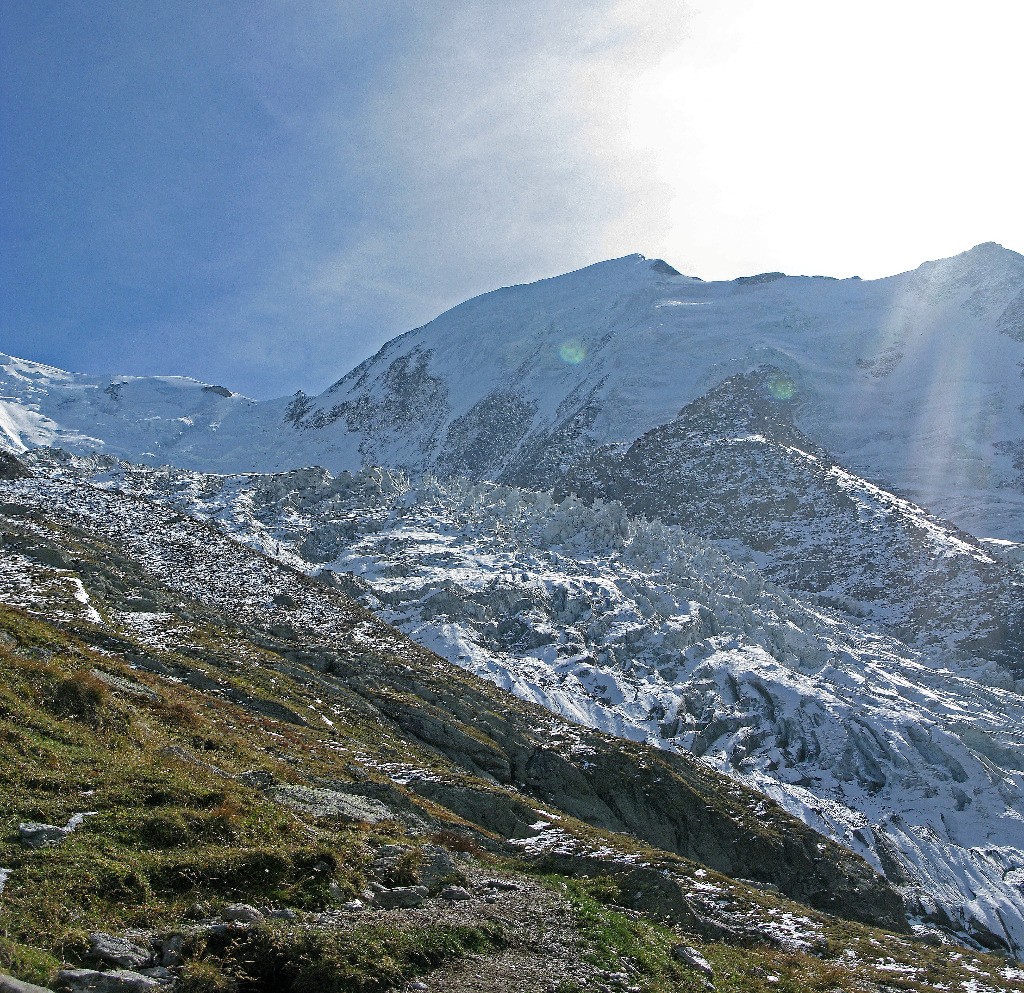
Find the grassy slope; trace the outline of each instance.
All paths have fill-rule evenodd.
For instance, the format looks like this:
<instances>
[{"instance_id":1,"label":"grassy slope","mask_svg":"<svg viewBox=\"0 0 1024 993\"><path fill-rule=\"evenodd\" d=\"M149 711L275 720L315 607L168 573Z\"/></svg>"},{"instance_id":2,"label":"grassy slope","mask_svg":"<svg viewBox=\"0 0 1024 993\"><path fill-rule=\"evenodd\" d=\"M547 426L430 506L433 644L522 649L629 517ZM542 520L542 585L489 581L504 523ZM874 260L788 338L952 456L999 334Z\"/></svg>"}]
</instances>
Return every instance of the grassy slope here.
<instances>
[{"instance_id":1,"label":"grassy slope","mask_svg":"<svg viewBox=\"0 0 1024 993\"><path fill-rule=\"evenodd\" d=\"M0 760L5 786L0 814L0 865L13 871L0 904L0 965L26 978L45 980L61 961L80 961L87 931L175 927L198 901L213 909L227 901L246 900L310 909L331 906L330 882L347 894L358 892L371 849L382 842L411 839L408 827L395 821L376 826L318 822L272 803L241 774L260 770L283 781L353 778L351 764L322 749L320 732L250 715L236 705L133 669L115 656L97 653L72 636L20 611L0 607ZM918 990L973 978L998 988L1024 988L1001 977L1001 961L948 948L933 949L892 934L820 915L760 891L723 884L723 895L766 916L797 912L823 924L829 940L813 954L709 942L621 905L623 897L613 880L566 879L552 874L549 885L562 888L579 911L579 930L593 960L613 970L628 963L641 987L655 992L699 987L698 976L673 959L668 950L682 938L702 950L715 966L719 990L787 990L868 989L881 980L891 989ZM346 965L344 985L320 988L374 989L425 970L447 956L483 951L503 938L483 930L410 934L379 919L346 936L317 940L271 931L259 947L281 947ZM14 840L18 821L35 819L58 824L85 810L98 812L61 846L32 852ZM486 843L486 835L439 807L424 805L422 814L433 823L414 843L433 835L450 843L461 830ZM369 729L352 713L350 730L369 762L358 770L360 777L374 777ZM111 689L94 675L95 669L152 688L153 699ZM539 871L501 850L480 857L506 870ZM304 689L276 676L278 700L299 708ZM191 969L200 977L223 970L243 948ZM565 824L593 842L612 840L566 818ZM693 873L696 867L663 855L677 871ZM655 854L620 837L620 848ZM407 748L405 757L430 761ZM307 971L296 988L312 981ZM379 759L391 749L383 740Z\"/></svg>"}]
</instances>

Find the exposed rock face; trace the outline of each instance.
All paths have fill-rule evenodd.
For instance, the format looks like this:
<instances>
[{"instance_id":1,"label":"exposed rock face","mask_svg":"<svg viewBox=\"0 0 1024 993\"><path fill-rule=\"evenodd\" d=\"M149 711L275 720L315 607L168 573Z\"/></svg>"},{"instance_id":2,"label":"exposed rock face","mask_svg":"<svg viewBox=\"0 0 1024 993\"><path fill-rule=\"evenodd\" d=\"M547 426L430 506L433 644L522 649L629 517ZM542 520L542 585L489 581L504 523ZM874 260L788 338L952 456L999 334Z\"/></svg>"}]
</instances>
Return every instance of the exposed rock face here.
<instances>
[{"instance_id":1,"label":"exposed rock face","mask_svg":"<svg viewBox=\"0 0 1024 993\"><path fill-rule=\"evenodd\" d=\"M319 817L335 817L354 822L374 824L384 820L395 820L395 814L382 802L367 797L320 788L287 785L273 788L269 794L280 803L310 812Z\"/></svg>"},{"instance_id":2,"label":"exposed rock face","mask_svg":"<svg viewBox=\"0 0 1024 993\"><path fill-rule=\"evenodd\" d=\"M9 452L0 449L0 479L7 480L21 479L30 477L31 473L27 468L16 456Z\"/></svg>"}]
</instances>

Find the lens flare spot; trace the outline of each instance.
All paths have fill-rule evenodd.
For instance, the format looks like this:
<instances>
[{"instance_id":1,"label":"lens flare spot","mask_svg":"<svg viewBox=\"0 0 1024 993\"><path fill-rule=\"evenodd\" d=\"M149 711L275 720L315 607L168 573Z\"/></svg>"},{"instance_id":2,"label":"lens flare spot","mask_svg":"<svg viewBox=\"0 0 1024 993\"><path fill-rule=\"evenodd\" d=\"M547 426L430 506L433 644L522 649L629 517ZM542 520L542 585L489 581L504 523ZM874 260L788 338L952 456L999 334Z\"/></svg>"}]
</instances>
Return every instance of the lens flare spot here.
<instances>
[{"instance_id":1,"label":"lens flare spot","mask_svg":"<svg viewBox=\"0 0 1024 993\"><path fill-rule=\"evenodd\" d=\"M769 391L774 398L778 400L788 401L794 397L796 390L795 384L789 378L783 377L773 377L768 384Z\"/></svg>"},{"instance_id":2,"label":"lens flare spot","mask_svg":"<svg viewBox=\"0 0 1024 993\"><path fill-rule=\"evenodd\" d=\"M562 344L559 349L559 356L563 362L574 365L579 364L586 358L586 349L582 342L573 340Z\"/></svg>"}]
</instances>

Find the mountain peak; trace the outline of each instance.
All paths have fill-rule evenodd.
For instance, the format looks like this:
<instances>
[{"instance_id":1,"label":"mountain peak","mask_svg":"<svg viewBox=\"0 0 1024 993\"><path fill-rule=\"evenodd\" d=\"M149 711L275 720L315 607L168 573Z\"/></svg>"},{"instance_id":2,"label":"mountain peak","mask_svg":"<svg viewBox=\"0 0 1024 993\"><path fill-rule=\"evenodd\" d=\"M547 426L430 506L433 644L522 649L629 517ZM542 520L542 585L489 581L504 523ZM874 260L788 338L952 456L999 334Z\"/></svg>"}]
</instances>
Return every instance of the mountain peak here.
<instances>
[{"instance_id":1,"label":"mountain peak","mask_svg":"<svg viewBox=\"0 0 1024 993\"><path fill-rule=\"evenodd\" d=\"M953 274L969 271L992 271L997 269L1020 270L1024 269L1024 256L992 240L978 244L967 250L956 255L926 262L919 266L917 270L939 269Z\"/></svg>"}]
</instances>

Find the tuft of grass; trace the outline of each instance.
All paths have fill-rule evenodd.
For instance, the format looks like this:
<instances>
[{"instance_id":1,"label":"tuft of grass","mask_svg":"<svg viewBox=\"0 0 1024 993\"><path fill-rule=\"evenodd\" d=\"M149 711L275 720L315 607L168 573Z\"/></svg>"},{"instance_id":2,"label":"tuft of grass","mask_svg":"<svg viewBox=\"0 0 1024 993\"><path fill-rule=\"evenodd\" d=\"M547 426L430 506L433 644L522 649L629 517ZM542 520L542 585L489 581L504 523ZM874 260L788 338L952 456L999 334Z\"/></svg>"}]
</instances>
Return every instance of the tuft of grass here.
<instances>
[{"instance_id":1,"label":"tuft of grass","mask_svg":"<svg viewBox=\"0 0 1024 993\"><path fill-rule=\"evenodd\" d=\"M238 993L238 981L226 971L224 963L212 958L211 959L187 962L182 968L176 988L179 993Z\"/></svg>"},{"instance_id":2,"label":"tuft of grass","mask_svg":"<svg viewBox=\"0 0 1024 993\"><path fill-rule=\"evenodd\" d=\"M25 981L40 984L45 984L59 967L60 959L52 954L41 949L0 937L0 971L20 977Z\"/></svg>"},{"instance_id":3,"label":"tuft of grass","mask_svg":"<svg viewBox=\"0 0 1024 993\"><path fill-rule=\"evenodd\" d=\"M103 722L104 714L110 695L108 686L89 671L80 671L58 681L49 693L46 702L55 714L62 717L68 717L94 727L99 727Z\"/></svg>"},{"instance_id":4,"label":"tuft of grass","mask_svg":"<svg viewBox=\"0 0 1024 993\"><path fill-rule=\"evenodd\" d=\"M281 926L262 925L218 939L211 937L198 956L183 972L183 993L371 993L383 993L451 959L471 954L485 953L508 946L506 936L498 923L489 921L473 926L407 928L387 921L361 925L347 932L298 929Z\"/></svg>"}]
</instances>

